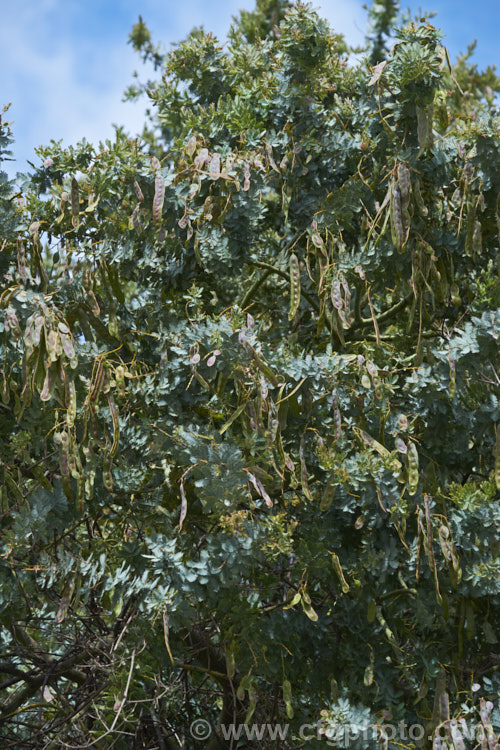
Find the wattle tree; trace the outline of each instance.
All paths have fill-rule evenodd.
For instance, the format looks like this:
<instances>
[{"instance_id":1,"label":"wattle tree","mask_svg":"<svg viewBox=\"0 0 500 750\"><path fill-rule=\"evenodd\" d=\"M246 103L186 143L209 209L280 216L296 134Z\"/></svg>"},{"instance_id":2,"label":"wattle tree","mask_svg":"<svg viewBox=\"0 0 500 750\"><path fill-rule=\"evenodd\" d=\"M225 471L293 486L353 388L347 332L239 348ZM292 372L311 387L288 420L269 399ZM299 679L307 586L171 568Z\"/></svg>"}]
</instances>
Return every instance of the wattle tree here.
<instances>
[{"instance_id":1,"label":"wattle tree","mask_svg":"<svg viewBox=\"0 0 500 750\"><path fill-rule=\"evenodd\" d=\"M37 166L13 183L0 174L0 452L0 645L0 734L5 748L277 748L319 747L451 748L498 748L500 556L500 290L500 118L495 97L500 85L493 68L480 73L466 54L452 66L437 28L422 19L402 19L393 0L373 5L367 47L355 54L309 5L259 0L255 11L235 19L226 44L198 28L165 56L140 18L129 41L157 69L157 79L128 89L129 98L147 95L152 105L142 135L132 137L119 128L113 141L39 148ZM4 114L0 134L0 157L5 159L11 136Z\"/></svg>"}]
</instances>

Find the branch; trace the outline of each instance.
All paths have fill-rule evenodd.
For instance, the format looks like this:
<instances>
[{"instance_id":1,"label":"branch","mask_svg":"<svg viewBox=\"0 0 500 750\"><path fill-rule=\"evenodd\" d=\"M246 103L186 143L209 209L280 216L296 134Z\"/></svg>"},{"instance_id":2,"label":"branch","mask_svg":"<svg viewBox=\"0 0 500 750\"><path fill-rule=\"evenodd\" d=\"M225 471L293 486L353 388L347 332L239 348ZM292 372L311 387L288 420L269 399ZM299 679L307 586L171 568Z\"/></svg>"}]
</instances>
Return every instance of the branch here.
<instances>
[{"instance_id":1,"label":"branch","mask_svg":"<svg viewBox=\"0 0 500 750\"><path fill-rule=\"evenodd\" d=\"M413 292L410 292L398 302L389 308L375 316L376 323L379 324L390 319L406 306L413 296ZM360 328L373 325L373 318L361 318L359 307L356 302L360 297L359 290L356 296L355 315L355 319L346 335L347 338L351 332Z\"/></svg>"}]
</instances>

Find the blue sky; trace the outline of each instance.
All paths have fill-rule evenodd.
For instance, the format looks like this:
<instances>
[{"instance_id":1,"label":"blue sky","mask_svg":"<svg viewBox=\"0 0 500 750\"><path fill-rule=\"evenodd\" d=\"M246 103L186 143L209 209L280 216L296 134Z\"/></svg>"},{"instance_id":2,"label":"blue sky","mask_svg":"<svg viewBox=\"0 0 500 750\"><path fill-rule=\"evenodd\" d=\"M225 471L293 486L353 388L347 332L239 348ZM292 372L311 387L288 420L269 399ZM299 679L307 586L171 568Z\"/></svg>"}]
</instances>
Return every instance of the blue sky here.
<instances>
[{"instance_id":1,"label":"blue sky","mask_svg":"<svg viewBox=\"0 0 500 750\"><path fill-rule=\"evenodd\" d=\"M126 41L131 27L141 13L156 39L167 46L185 37L193 25L202 25L223 39L233 15L240 9L251 10L254 5L253 0L176 0L19 0L3 5L0 31L0 105L13 102L7 118L13 122L16 163L9 166L9 173L26 169L26 159L35 159L33 148L60 139L67 145L84 137L95 142L113 135L112 123L122 124L133 134L141 129L144 105L121 102L123 90L131 82L134 69L141 73L141 63ZM433 23L442 29L452 59L475 38L479 41L474 60L481 69L493 63L500 67L500 48L497 40L500 27L500 0L429 0L424 6L414 1L406 4L414 14L421 10L438 11ZM343 32L350 43L359 44L363 39L367 20L362 0L317 0L314 4L337 31Z\"/></svg>"}]
</instances>

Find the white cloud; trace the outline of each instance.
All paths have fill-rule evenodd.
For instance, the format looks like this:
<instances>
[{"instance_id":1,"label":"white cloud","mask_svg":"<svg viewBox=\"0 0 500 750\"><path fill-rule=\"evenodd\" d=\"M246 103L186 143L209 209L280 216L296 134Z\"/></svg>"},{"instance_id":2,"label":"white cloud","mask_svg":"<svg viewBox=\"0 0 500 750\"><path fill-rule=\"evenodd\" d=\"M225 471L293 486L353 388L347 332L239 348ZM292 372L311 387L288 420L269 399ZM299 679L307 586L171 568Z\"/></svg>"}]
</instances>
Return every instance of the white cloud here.
<instances>
[{"instance_id":1,"label":"white cloud","mask_svg":"<svg viewBox=\"0 0 500 750\"><path fill-rule=\"evenodd\" d=\"M113 136L112 123L121 124L133 134L142 130L145 103L134 104L121 102L124 89L132 81L132 71L137 68L143 77L140 61L126 41L126 34L141 12L151 29L155 40L162 40L168 48L169 43L184 38L193 25L202 25L223 40L232 20L241 8L250 9L254 7L254 0L220 0L216 4L201 0L186 0L166 3L155 0L122 0L113 7L118 15L102 15L102 4L89 0L86 18L94 23L94 34L89 27L79 28L78 21L83 7L60 0L26 0L19 4L11 4L3 10L3 21L0 31L0 46L2 50L2 64L0 68L0 106L8 101L13 103L8 118L14 121L15 155L18 161L10 170L25 169L25 159L34 160L34 147L61 139L68 146L84 137L93 143ZM344 33L351 44L362 42L365 18L359 0L322 0L319 13L327 18L335 30Z\"/></svg>"}]
</instances>

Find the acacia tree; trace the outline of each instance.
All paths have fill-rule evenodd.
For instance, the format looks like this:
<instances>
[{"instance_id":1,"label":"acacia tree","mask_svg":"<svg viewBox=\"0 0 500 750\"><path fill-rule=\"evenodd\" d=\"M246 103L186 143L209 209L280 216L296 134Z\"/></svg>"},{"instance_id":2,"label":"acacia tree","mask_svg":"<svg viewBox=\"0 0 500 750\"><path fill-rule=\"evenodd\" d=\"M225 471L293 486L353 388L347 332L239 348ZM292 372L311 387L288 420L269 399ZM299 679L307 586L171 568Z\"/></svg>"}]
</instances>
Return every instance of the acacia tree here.
<instances>
[{"instance_id":1,"label":"acacia tree","mask_svg":"<svg viewBox=\"0 0 500 750\"><path fill-rule=\"evenodd\" d=\"M351 63L346 43L308 6L258 0L256 11L234 21L226 46L199 29L165 56L140 18L129 38L139 53L159 68L158 79L129 90L130 98L147 91L153 109L140 139L122 132L96 148L84 141L65 150L58 142L37 151L42 163L16 187L0 177L2 353L0 618L2 629L0 734L5 748L302 747L301 724L321 721L309 746L338 745L415 747L410 736L353 738L354 730L404 722L426 728L419 746L450 747L474 747L466 727L482 726L482 747L496 748L498 676L499 534L499 255L500 121L493 97L500 84L492 68L480 73L465 55L451 68L437 29L421 20L391 29L396 9L391 1L372 8L373 30L361 61ZM228 739L223 725L288 724L287 738ZM212 737L199 744L188 726L200 717L210 723ZM7 149L10 133L3 122L0 147Z\"/></svg>"}]
</instances>

